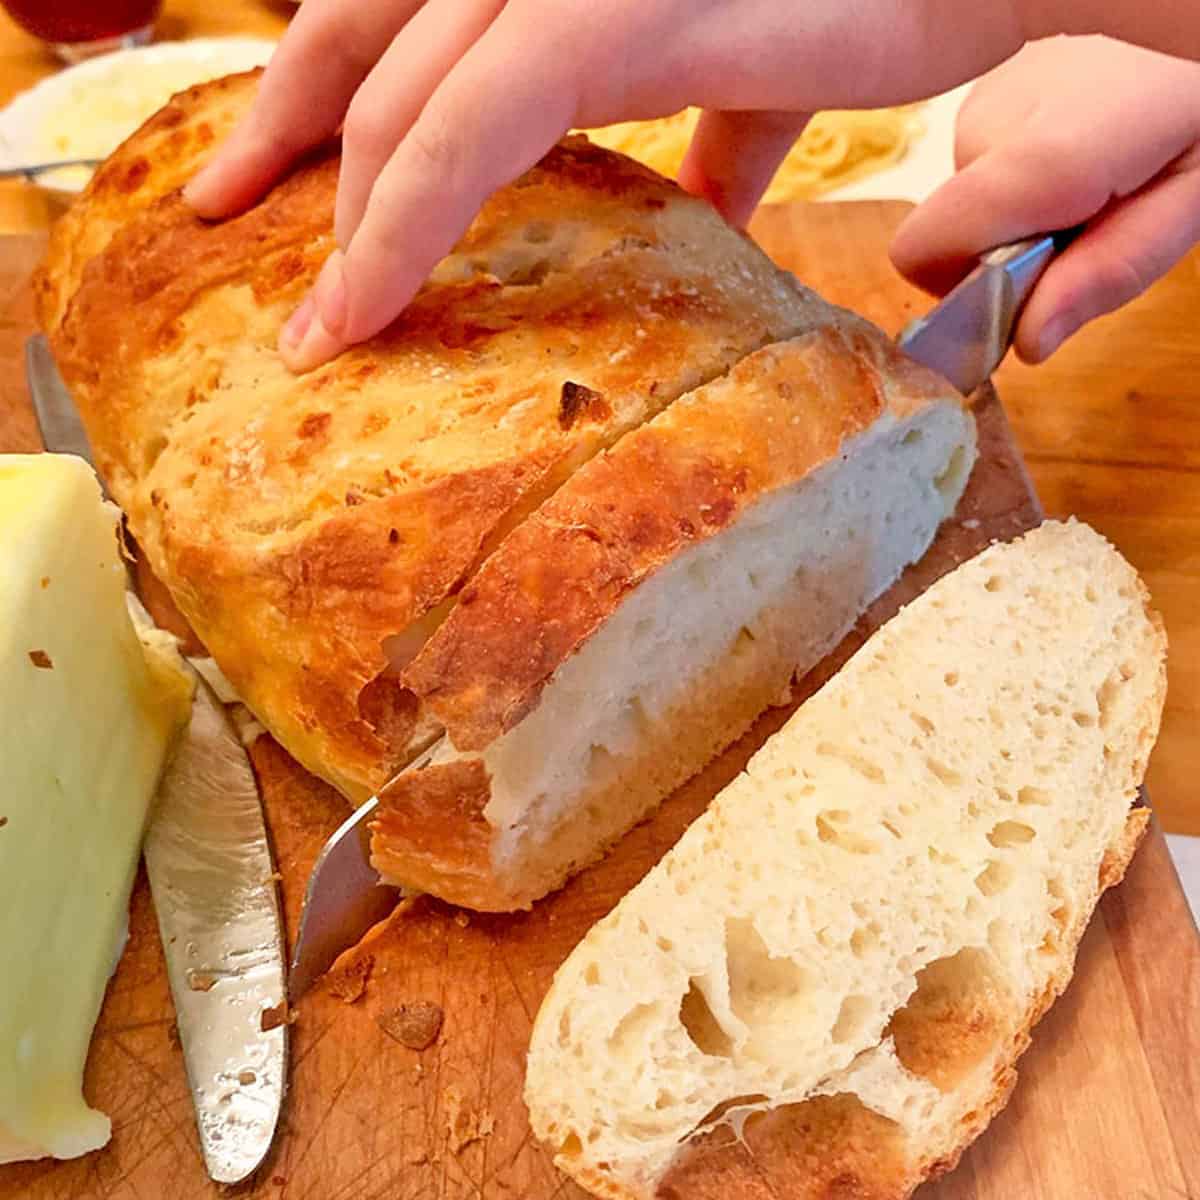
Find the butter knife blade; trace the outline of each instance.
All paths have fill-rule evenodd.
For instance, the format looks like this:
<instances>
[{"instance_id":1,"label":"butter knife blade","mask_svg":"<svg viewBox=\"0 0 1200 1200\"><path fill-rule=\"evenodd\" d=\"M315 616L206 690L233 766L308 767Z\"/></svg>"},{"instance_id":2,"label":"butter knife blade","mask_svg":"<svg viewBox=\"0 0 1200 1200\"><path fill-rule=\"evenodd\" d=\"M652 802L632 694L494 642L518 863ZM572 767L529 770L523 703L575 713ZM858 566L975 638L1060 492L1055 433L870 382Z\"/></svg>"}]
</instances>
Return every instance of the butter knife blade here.
<instances>
[{"instance_id":1,"label":"butter knife blade","mask_svg":"<svg viewBox=\"0 0 1200 1200\"><path fill-rule=\"evenodd\" d=\"M285 1000L284 943L272 860L256 784L243 748L216 698L198 677L191 723L161 784L145 840L144 851L206 1167L215 1182L237 1183L256 1168L270 1147L286 1088L287 1025L262 1031L263 1011ZM26 377L46 449L76 454L92 462L87 436L44 337L37 334L26 342Z\"/></svg>"},{"instance_id":2,"label":"butter knife blade","mask_svg":"<svg viewBox=\"0 0 1200 1200\"><path fill-rule=\"evenodd\" d=\"M27 339L25 349L26 377L43 443L50 452L76 454L94 467L90 444L69 392L62 380L45 335L35 334Z\"/></svg>"},{"instance_id":3,"label":"butter knife blade","mask_svg":"<svg viewBox=\"0 0 1200 1200\"><path fill-rule=\"evenodd\" d=\"M245 1178L260 1164L272 1142L286 1088L287 1021L263 1030L264 1014L279 1009L286 996L278 895L256 782L240 741L219 701L199 678L190 725L160 784L157 804L143 847L206 1167L214 1181L232 1183Z\"/></svg>"}]
</instances>

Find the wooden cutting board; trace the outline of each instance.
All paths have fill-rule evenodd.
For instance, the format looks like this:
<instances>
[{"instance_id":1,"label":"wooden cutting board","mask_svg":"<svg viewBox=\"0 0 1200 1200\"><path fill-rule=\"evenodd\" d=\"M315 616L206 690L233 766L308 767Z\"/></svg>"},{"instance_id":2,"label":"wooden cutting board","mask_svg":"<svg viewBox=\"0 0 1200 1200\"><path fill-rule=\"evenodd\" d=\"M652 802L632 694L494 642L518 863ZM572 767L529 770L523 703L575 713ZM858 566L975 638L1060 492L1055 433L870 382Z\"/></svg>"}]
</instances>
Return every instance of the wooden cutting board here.
<instances>
[{"instance_id":1,"label":"wooden cutting board","mask_svg":"<svg viewBox=\"0 0 1200 1200\"><path fill-rule=\"evenodd\" d=\"M558 964L595 920L644 874L788 713L779 709L672 799L608 858L527 914L478 917L423 899L400 913L301 1004L293 1030L291 1084L275 1149L254 1181L220 1190L204 1175L147 886L139 878L132 905L130 942L106 998L87 1070L86 1095L113 1118L114 1137L107 1149L74 1162L0 1166L0 1197L186 1200L223 1194L321 1200L581 1197L531 1140L521 1093L524 1054L533 1016ZM1075 981L1038 1029L1011 1104L951 1174L922 1191L923 1200L1185 1200L1200 1193L1200 946L1159 829L1154 826L1121 888L1106 895L1082 945ZM893 276L884 252L903 205L792 206L762 214L755 232L775 258L828 295L894 331L927 303ZM1039 509L996 397L988 391L978 401L982 456L955 522L799 691L808 695L896 607L993 538L1008 538L1038 521ZM288 925L294 932L306 873L324 838L346 814L342 800L301 770L268 738L253 747L281 872ZM40 250L34 240L8 239L0 253L0 450L38 447L18 369L20 344L31 322L23 280ZM445 1012L441 1039L423 1053L406 1049L383 1029L397 1005L429 1000ZM787 1167L770 1150L736 1180L712 1184L725 1198L798 1196Z\"/></svg>"}]
</instances>

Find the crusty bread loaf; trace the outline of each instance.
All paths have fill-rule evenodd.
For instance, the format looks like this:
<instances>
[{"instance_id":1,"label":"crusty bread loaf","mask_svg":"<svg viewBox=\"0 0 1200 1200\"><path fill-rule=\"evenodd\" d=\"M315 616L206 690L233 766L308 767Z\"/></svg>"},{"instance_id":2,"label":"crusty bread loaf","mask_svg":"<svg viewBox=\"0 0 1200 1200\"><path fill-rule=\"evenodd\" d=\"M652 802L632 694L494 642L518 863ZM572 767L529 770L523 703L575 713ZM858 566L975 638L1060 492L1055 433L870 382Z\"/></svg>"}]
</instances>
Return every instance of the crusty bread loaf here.
<instances>
[{"instance_id":1,"label":"crusty bread loaf","mask_svg":"<svg viewBox=\"0 0 1200 1200\"><path fill-rule=\"evenodd\" d=\"M388 879L480 909L524 907L588 863L728 744L838 642L865 607L923 552L961 494L975 456L973 420L943 381L904 359L875 329L844 314L839 323L753 353L722 378L695 390L587 465L504 542L463 592L457 607L401 677L450 735L431 765L405 772L380 798L372 860Z\"/></svg>"},{"instance_id":2,"label":"crusty bread loaf","mask_svg":"<svg viewBox=\"0 0 1200 1200\"><path fill-rule=\"evenodd\" d=\"M878 330L808 293L702 203L627 159L573 138L492 199L403 315L374 340L297 379L275 352L280 327L331 250L337 147L315 154L246 214L215 225L198 220L176 190L252 99L255 74L191 88L121 147L56 231L39 285L39 310L105 476L153 570L257 717L301 763L358 802L380 789L421 750L443 740L433 766L406 774L386 793L374 832L374 860L391 880L478 908L526 906L604 849L750 724L926 546L960 495L974 458L974 426L962 399L941 379L902 358Z\"/></svg>"},{"instance_id":3,"label":"crusty bread loaf","mask_svg":"<svg viewBox=\"0 0 1200 1200\"><path fill-rule=\"evenodd\" d=\"M555 1149L560 1167L604 1197L686 1196L694 1159L712 1164L720 1127L734 1127L754 1147L762 1112L790 1115L788 1195L804 1200L834 1195L904 1198L925 1178L947 1169L1006 1101L1032 1027L1071 977L1076 947L1102 889L1120 880L1149 815L1133 805L1157 731L1165 690L1165 637L1139 578L1115 550L1085 525L1049 523L1011 544L994 546L939 581L889 623L771 739L655 869L592 930L559 971L534 1025L525 1092L535 1133Z\"/></svg>"},{"instance_id":4,"label":"crusty bread loaf","mask_svg":"<svg viewBox=\"0 0 1200 1200\"><path fill-rule=\"evenodd\" d=\"M157 575L249 705L297 759L357 801L368 797L433 736L414 698L394 678L440 621L487 551L588 457L758 347L834 320L834 310L805 291L708 207L633 162L574 138L494 197L402 317L377 338L297 380L275 352L279 330L333 248L332 217L339 158L335 148L312 157L245 215L218 224L199 221L175 191L253 98L254 73L205 84L183 93L117 150L55 232L38 290L40 316L84 420L100 469Z\"/></svg>"}]
</instances>

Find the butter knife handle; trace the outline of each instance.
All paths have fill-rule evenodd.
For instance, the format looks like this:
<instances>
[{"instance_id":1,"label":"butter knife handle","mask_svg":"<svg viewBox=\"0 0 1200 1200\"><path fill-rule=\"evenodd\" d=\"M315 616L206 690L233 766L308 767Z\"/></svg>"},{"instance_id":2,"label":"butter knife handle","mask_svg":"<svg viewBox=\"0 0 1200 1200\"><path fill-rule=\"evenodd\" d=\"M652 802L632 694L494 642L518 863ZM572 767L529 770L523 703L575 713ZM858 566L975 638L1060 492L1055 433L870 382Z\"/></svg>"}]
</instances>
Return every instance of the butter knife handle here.
<instances>
[{"instance_id":1,"label":"butter knife handle","mask_svg":"<svg viewBox=\"0 0 1200 1200\"><path fill-rule=\"evenodd\" d=\"M1070 229L1025 239L996 248L981 257L981 265L1002 267L1010 289L1007 306L1013 322L1053 258L1064 250L1082 231L1082 225Z\"/></svg>"}]
</instances>

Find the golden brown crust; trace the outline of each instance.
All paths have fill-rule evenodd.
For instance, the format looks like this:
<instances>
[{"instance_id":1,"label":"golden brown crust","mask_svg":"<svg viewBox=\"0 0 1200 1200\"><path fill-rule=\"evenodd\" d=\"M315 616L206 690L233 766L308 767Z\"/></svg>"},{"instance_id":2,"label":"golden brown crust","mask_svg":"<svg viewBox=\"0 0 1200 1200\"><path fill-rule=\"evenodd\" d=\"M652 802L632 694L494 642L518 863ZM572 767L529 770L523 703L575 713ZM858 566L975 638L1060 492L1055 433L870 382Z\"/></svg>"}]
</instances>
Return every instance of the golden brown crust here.
<instances>
[{"instance_id":1,"label":"golden brown crust","mask_svg":"<svg viewBox=\"0 0 1200 1200\"><path fill-rule=\"evenodd\" d=\"M829 319L829 310L789 281L705 206L632 162L576 140L565 143L489 204L404 315L373 341L298 379L287 372L274 349L281 326L333 247L331 224L338 163L336 148L315 155L248 212L215 225L196 219L176 191L251 101L255 79L245 75L185 92L120 148L55 232L39 286L40 315L84 418L100 468L157 575L249 705L302 763L357 801L377 789L419 746L417 717L408 734L396 716L412 706L400 695L379 728L360 694L389 667L385 644L406 646L396 666L404 666L486 554L580 464L693 386L722 372L756 347Z\"/></svg>"},{"instance_id":2,"label":"golden brown crust","mask_svg":"<svg viewBox=\"0 0 1200 1200\"><path fill-rule=\"evenodd\" d=\"M534 706L553 671L611 615L630 591L689 545L719 533L769 492L794 483L837 455L844 442L869 428L887 409L899 420L948 394L941 379L901 359L883 336L863 322L845 320L749 355L723 377L685 397L588 464L505 541L463 591L458 606L401 677L444 725L458 750L480 750L513 726Z\"/></svg>"},{"instance_id":3,"label":"golden brown crust","mask_svg":"<svg viewBox=\"0 0 1200 1200\"><path fill-rule=\"evenodd\" d=\"M34 278L34 293L39 323L48 333L56 330L87 262L104 248L113 232L134 213L182 185L228 133L241 115L262 71L256 70L227 77L178 94L171 103L146 122L95 174L84 194L58 221L43 265Z\"/></svg>"},{"instance_id":4,"label":"golden brown crust","mask_svg":"<svg viewBox=\"0 0 1200 1200\"><path fill-rule=\"evenodd\" d=\"M407 772L381 792L376 817L371 823L373 865L388 878L402 877L412 880L412 886L473 909L484 911L494 909L497 887L491 863L492 829L482 815L490 793L488 776L481 760L470 759ZM412 838L413 830L422 831L418 845Z\"/></svg>"},{"instance_id":5,"label":"golden brown crust","mask_svg":"<svg viewBox=\"0 0 1200 1200\"><path fill-rule=\"evenodd\" d=\"M723 1200L728 1196L767 1197L787 1196L790 1200L890 1200L910 1194L917 1182L902 1130L894 1122L868 1109L853 1095L840 1094L818 1097L751 1117L740 1140L726 1126L697 1139L684 1150L657 1189L659 1200Z\"/></svg>"}]
</instances>

